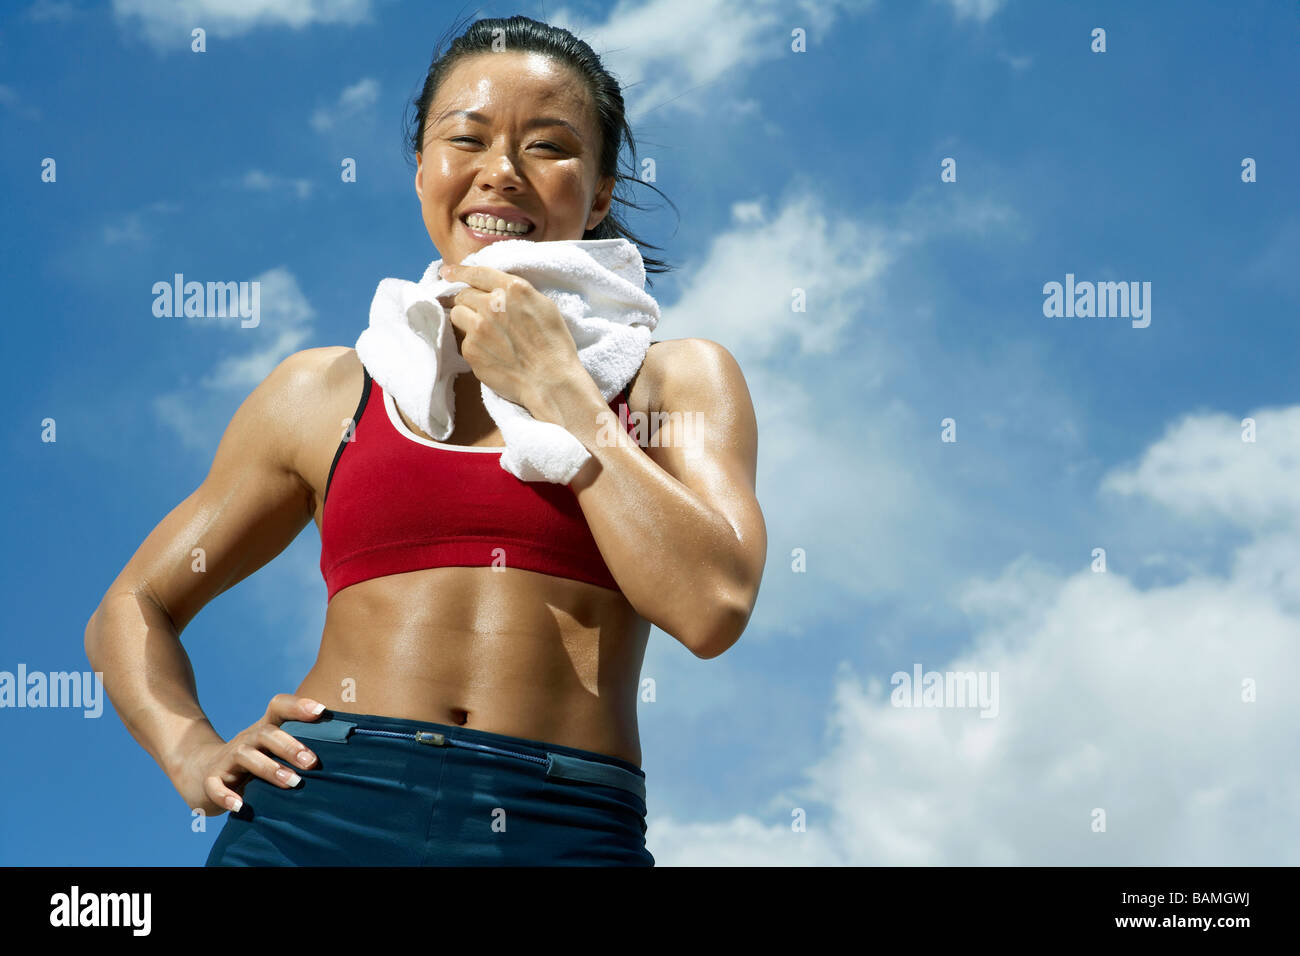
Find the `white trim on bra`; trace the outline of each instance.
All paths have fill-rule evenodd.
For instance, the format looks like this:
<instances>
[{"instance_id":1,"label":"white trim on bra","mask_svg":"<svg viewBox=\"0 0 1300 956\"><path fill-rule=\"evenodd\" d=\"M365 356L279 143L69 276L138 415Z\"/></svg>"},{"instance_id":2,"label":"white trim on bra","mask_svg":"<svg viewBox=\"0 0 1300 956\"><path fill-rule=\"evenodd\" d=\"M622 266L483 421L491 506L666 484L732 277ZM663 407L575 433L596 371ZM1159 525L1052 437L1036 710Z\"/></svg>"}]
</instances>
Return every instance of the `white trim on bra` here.
<instances>
[{"instance_id":1,"label":"white trim on bra","mask_svg":"<svg viewBox=\"0 0 1300 956\"><path fill-rule=\"evenodd\" d=\"M499 454L507 450L506 446L493 447L479 446L464 446L439 442L416 435L403 422L397 412L394 399L386 389L383 393L384 404L388 417L398 434L418 444L458 452Z\"/></svg>"}]
</instances>

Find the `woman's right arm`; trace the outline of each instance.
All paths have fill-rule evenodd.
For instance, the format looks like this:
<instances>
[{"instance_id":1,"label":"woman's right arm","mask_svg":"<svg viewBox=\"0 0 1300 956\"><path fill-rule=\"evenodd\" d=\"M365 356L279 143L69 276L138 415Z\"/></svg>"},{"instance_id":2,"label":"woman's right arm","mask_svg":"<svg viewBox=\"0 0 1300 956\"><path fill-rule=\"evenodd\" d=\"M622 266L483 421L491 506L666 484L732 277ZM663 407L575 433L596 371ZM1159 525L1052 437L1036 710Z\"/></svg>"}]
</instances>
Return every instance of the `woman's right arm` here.
<instances>
[{"instance_id":1,"label":"woman's right arm","mask_svg":"<svg viewBox=\"0 0 1300 956\"><path fill-rule=\"evenodd\" d=\"M212 779L207 771L220 756L272 781L280 765L265 754L251 752L264 745L291 763L303 747L276 727L284 719L315 719L301 698L277 694L262 721L228 743L217 734L199 705L193 670L178 636L203 606L279 555L313 517L314 494L298 469L301 442L313 409L319 410L326 354L336 349L311 349L293 354L280 363L240 406L222 437L210 470L201 485L154 528L106 592L87 625L84 646L93 669L102 672L108 697L131 734L153 756L191 808L200 807L210 814L231 808L241 774L225 772ZM235 744L230 755L220 753Z\"/></svg>"}]
</instances>

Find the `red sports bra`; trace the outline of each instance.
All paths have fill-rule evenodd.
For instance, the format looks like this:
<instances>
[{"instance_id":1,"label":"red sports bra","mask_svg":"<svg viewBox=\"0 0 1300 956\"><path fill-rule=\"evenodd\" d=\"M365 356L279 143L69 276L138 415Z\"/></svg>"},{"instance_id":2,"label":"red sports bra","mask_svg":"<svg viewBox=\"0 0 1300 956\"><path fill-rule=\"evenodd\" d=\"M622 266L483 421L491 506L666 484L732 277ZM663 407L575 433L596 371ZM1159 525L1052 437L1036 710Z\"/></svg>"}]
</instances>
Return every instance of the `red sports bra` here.
<instances>
[{"instance_id":1,"label":"red sports bra","mask_svg":"<svg viewBox=\"0 0 1300 956\"><path fill-rule=\"evenodd\" d=\"M363 368L363 391L354 416L353 441L341 440L328 475L322 519L320 568L327 587L327 602L340 590L358 582L382 576L441 566L501 566L519 568L586 582L619 591L596 545L573 490L568 485L522 481L500 467L501 448L471 447L435 442L416 435L401 421L394 402ZM610 407L627 422L626 391Z\"/></svg>"}]
</instances>

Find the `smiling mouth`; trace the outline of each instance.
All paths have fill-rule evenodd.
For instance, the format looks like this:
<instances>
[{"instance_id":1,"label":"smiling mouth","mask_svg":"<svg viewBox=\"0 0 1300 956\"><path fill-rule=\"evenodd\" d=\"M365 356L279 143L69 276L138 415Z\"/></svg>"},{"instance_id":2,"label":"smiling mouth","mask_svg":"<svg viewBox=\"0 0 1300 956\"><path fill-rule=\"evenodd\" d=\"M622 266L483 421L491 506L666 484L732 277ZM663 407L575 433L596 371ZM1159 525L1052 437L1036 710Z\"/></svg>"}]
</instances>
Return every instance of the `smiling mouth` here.
<instances>
[{"instance_id":1,"label":"smiling mouth","mask_svg":"<svg viewBox=\"0 0 1300 956\"><path fill-rule=\"evenodd\" d=\"M461 222L471 234L477 238L484 239L524 238L532 234L535 230L535 224L528 223L526 228L521 228L522 224L510 222L490 216L472 213L460 218Z\"/></svg>"}]
</instances>

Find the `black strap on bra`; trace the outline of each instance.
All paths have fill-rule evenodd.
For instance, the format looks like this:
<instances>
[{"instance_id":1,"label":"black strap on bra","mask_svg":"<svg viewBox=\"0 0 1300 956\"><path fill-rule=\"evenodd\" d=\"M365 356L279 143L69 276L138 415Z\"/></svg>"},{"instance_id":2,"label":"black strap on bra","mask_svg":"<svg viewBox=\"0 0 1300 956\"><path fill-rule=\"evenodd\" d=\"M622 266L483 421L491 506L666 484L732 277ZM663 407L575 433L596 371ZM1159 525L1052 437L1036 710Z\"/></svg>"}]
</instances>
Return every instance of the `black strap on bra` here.
<instances>
[{"instance_id":1,"label":"black strap on bra","mask_svg":"<svg viewBox=\"0 0 1300 956\"><path fill-rule=\"evenodd\" d=\"M367 370L363 367L363 389L359 402L351 419L352 423L351 430L355 438L355 429L360 421L365 408L371 391L371 384L372 380ZM348 443L348 438L346 434L339 444L332 462L327 480L325 495L322 501L322 510L332 481L333 475L344 449Z\"/></svg>"}]
</instances>

